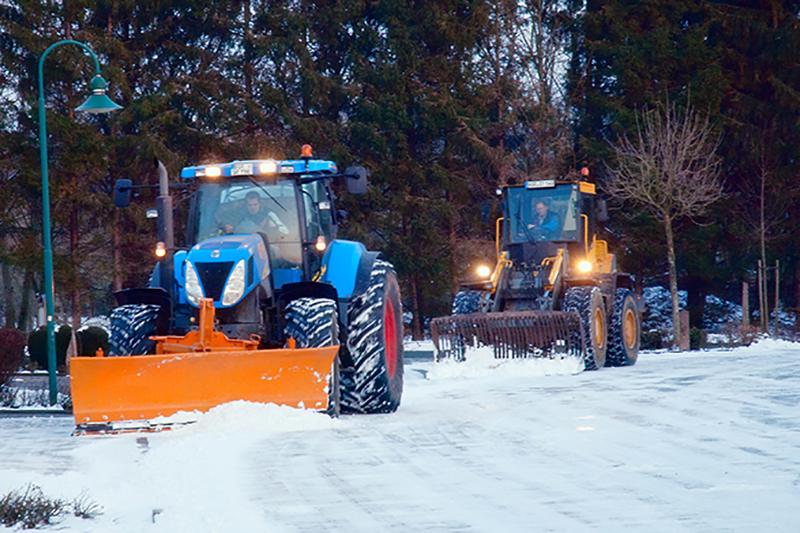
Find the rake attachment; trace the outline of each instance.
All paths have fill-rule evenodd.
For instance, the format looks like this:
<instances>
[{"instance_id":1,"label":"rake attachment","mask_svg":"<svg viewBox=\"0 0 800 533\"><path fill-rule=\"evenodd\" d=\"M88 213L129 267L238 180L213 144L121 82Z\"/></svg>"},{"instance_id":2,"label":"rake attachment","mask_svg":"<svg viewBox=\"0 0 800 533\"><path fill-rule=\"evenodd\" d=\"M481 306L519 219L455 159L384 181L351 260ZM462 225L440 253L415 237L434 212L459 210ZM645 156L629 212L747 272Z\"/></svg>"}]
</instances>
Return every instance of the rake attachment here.
<instances>
[{"instance_id":1,"label":"rake attachment","mask_svg":"<svg viewBox=\"0 0 800 533\"><path fill-rule=\"evenodd\" d=\"M465 360L467 348L476 348L488 345L493 348L495 358L501 359L518 358L559 358L569 356L585 358L585 350L583 328L579 314L575 312L547 311L515 311L498 313L479 313L436 318L431 321L431 335L436 348L436 360L451 359L459 362Z\"/></svg>"}]
</instances>

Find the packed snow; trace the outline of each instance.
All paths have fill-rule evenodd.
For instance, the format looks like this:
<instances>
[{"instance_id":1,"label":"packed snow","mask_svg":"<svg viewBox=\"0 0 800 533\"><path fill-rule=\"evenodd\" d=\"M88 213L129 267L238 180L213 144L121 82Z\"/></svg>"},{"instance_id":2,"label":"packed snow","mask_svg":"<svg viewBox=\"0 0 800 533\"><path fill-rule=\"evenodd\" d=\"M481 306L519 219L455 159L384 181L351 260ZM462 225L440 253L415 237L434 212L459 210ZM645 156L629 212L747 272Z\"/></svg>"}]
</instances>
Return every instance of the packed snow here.
<instances>
[{"instance_id":1,"label":"packed snow","mask_svg":"<svg viewBox=\"0 0 800 533\"><path fill-rule=\"evenodd\" d=\"M242 402L220 406L180 429L159 433L71 437L74 421L68 417L0 417L0 495L35 483L49 496L70 500L84 494L104 509L94 520L66 517L53 530L102 532L421 531L796 532L800 523L800 344L766 340L747 348L680 353L644 352L635 366L580 373L571 361L512 361L500 364L479 355L458 366L410 357L406 361L403 403L396 414L332 418L313 412Z\"/></svg>"}]
</instances>

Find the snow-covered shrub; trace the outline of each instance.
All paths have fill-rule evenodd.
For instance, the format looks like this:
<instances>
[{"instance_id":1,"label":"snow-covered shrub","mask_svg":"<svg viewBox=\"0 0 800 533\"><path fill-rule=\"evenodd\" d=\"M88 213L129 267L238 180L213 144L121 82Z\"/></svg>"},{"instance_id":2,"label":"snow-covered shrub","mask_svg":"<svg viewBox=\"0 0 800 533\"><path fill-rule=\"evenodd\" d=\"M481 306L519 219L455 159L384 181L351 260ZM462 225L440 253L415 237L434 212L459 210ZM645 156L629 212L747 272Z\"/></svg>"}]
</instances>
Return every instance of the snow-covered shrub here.
<instances>
[{"instance_id":1,"label":"snow-covered shrub","mask_svg":"<svg viewBox=\"0 0 800 533\"><path fill-rule=\"evenodd\" d=\"M32 362L36 363L38 369L48 369L47 338L46 327L42 326L31 333L28 339L28 349ZM56 330L55 338L56 344L56 356L57 368L66 364L66 354L71 338L71 327L64 325Z\"/></svg>"},{"instance_id":2,"label":"snow-covered shrub","mask_svg":"<svg viewBox=\"0 0 800 533\"><path fill-rule=\"evenodd\" d=\"M95 356L99 348L103 349L103 354L108 355L110 348L108 332L102 328L97 326L82 327L77 333L76 338L78 345L78 356Z\"/></svg>"},{"instance_id":3,"label":"snow-covered shrub","mask_svg":"<svg viewBox=\"0 0 800 533\"><path fill-rule=\"evenodd\" d=\"M742 331L742 307L732 302L724 300L714 295L707 295L704 309L703 328L690 333L690 346L694 349L706 346L735 346L752 342L753 331ZM666 287L646 287L643 293L646 307L642 322L642 349L656 349L669 346L672 340L672 306L670 292ZM687 291L678 291L679 309L684 310L687 304Z\"/></svg>"},{"instance_id":4,"label":"snow-covered shrub","mask_svg":"<svg viewBox=\"0 0 800 533\"><path fill-rule=\"evenodd\" d=\"M729 301L723 300L716 296L712 295L707 295L704 309L703 322L704 328L713 333L721 333L726 330L728 325L732 323L740 324L742 320L742 306Z\"/></svg>"}]
</instances>

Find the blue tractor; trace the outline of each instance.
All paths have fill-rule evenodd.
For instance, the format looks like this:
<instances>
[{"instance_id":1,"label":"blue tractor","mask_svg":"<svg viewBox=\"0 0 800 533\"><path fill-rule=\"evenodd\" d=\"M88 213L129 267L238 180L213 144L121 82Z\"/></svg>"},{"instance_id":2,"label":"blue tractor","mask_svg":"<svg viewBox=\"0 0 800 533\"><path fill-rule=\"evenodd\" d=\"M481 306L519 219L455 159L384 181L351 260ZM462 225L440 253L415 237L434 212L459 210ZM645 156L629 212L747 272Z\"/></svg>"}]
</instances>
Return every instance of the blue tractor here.
<instances>
[{"instance_id":1,"label":"blue tractor","mask_svg":"<svg viewBox=\"0 0 800 533\"><path fill-rule=\"evenodd\" d=\"M160 252L162 256L147 287L116 292L118 306L112 315L111 355L142 355L153 352L152 335L181 335L197 328L202 299L213 299L216 330L233 339L257 339L260 349L282 348L290 342L302 348L340 345L335 369L336 387L331 385L329 405L346 412L383 413L396 411L400 403L403 383L403 329L400 291L393 266L360 243L335 238L340 217L335 208L331 181L344 178L350 194L363 194L367 187L367 171L362 167L351 167L341 174L333 161L312 159L310 147L305 146L301 160L253 160L185 167L180 176L192 192L185 249L172 245L172 209L165 169L161 166L161 194L158 199ZM129 180L118 180L115 192L116 204L122 208L130 202L133 186Z\"/></svg>"}]
</instances>

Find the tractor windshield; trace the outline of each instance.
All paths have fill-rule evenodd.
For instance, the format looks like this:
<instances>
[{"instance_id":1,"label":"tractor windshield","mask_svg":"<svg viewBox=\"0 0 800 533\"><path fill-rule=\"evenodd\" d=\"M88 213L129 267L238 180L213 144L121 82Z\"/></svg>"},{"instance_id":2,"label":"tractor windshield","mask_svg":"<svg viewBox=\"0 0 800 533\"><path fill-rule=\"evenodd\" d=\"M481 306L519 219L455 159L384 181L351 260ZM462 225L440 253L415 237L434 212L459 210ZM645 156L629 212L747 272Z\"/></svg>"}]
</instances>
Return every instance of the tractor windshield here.
<instances>
[{"instance_id":1,"label":"tractor windshield","mask_svg":"<svg viewBox=\"0 0 800 533\"><path fill-rule=\"evenodd\" d=\"M546 188L510 187L506 189L504 211L505 215L505 242L510 244L537 241L575 241L580 239L578 195L577 185L564 184L553 187Z\"/></svg>"},{"instance_id":2,"label":"tractor windshield","mask_svg":"<svg viewBox=\"0 0 800 533\"><path fill-rule=\"evenodd\" d=\"M200 185L192 235L194 244L209 238L229 234L261 233L265 235L270 245L271 254L274 268L299 268L302 264L302 250L297 211L297 189L293 180L275 183L261 183L245 178L204 183Z\"/></svg>"}]
</instances>

